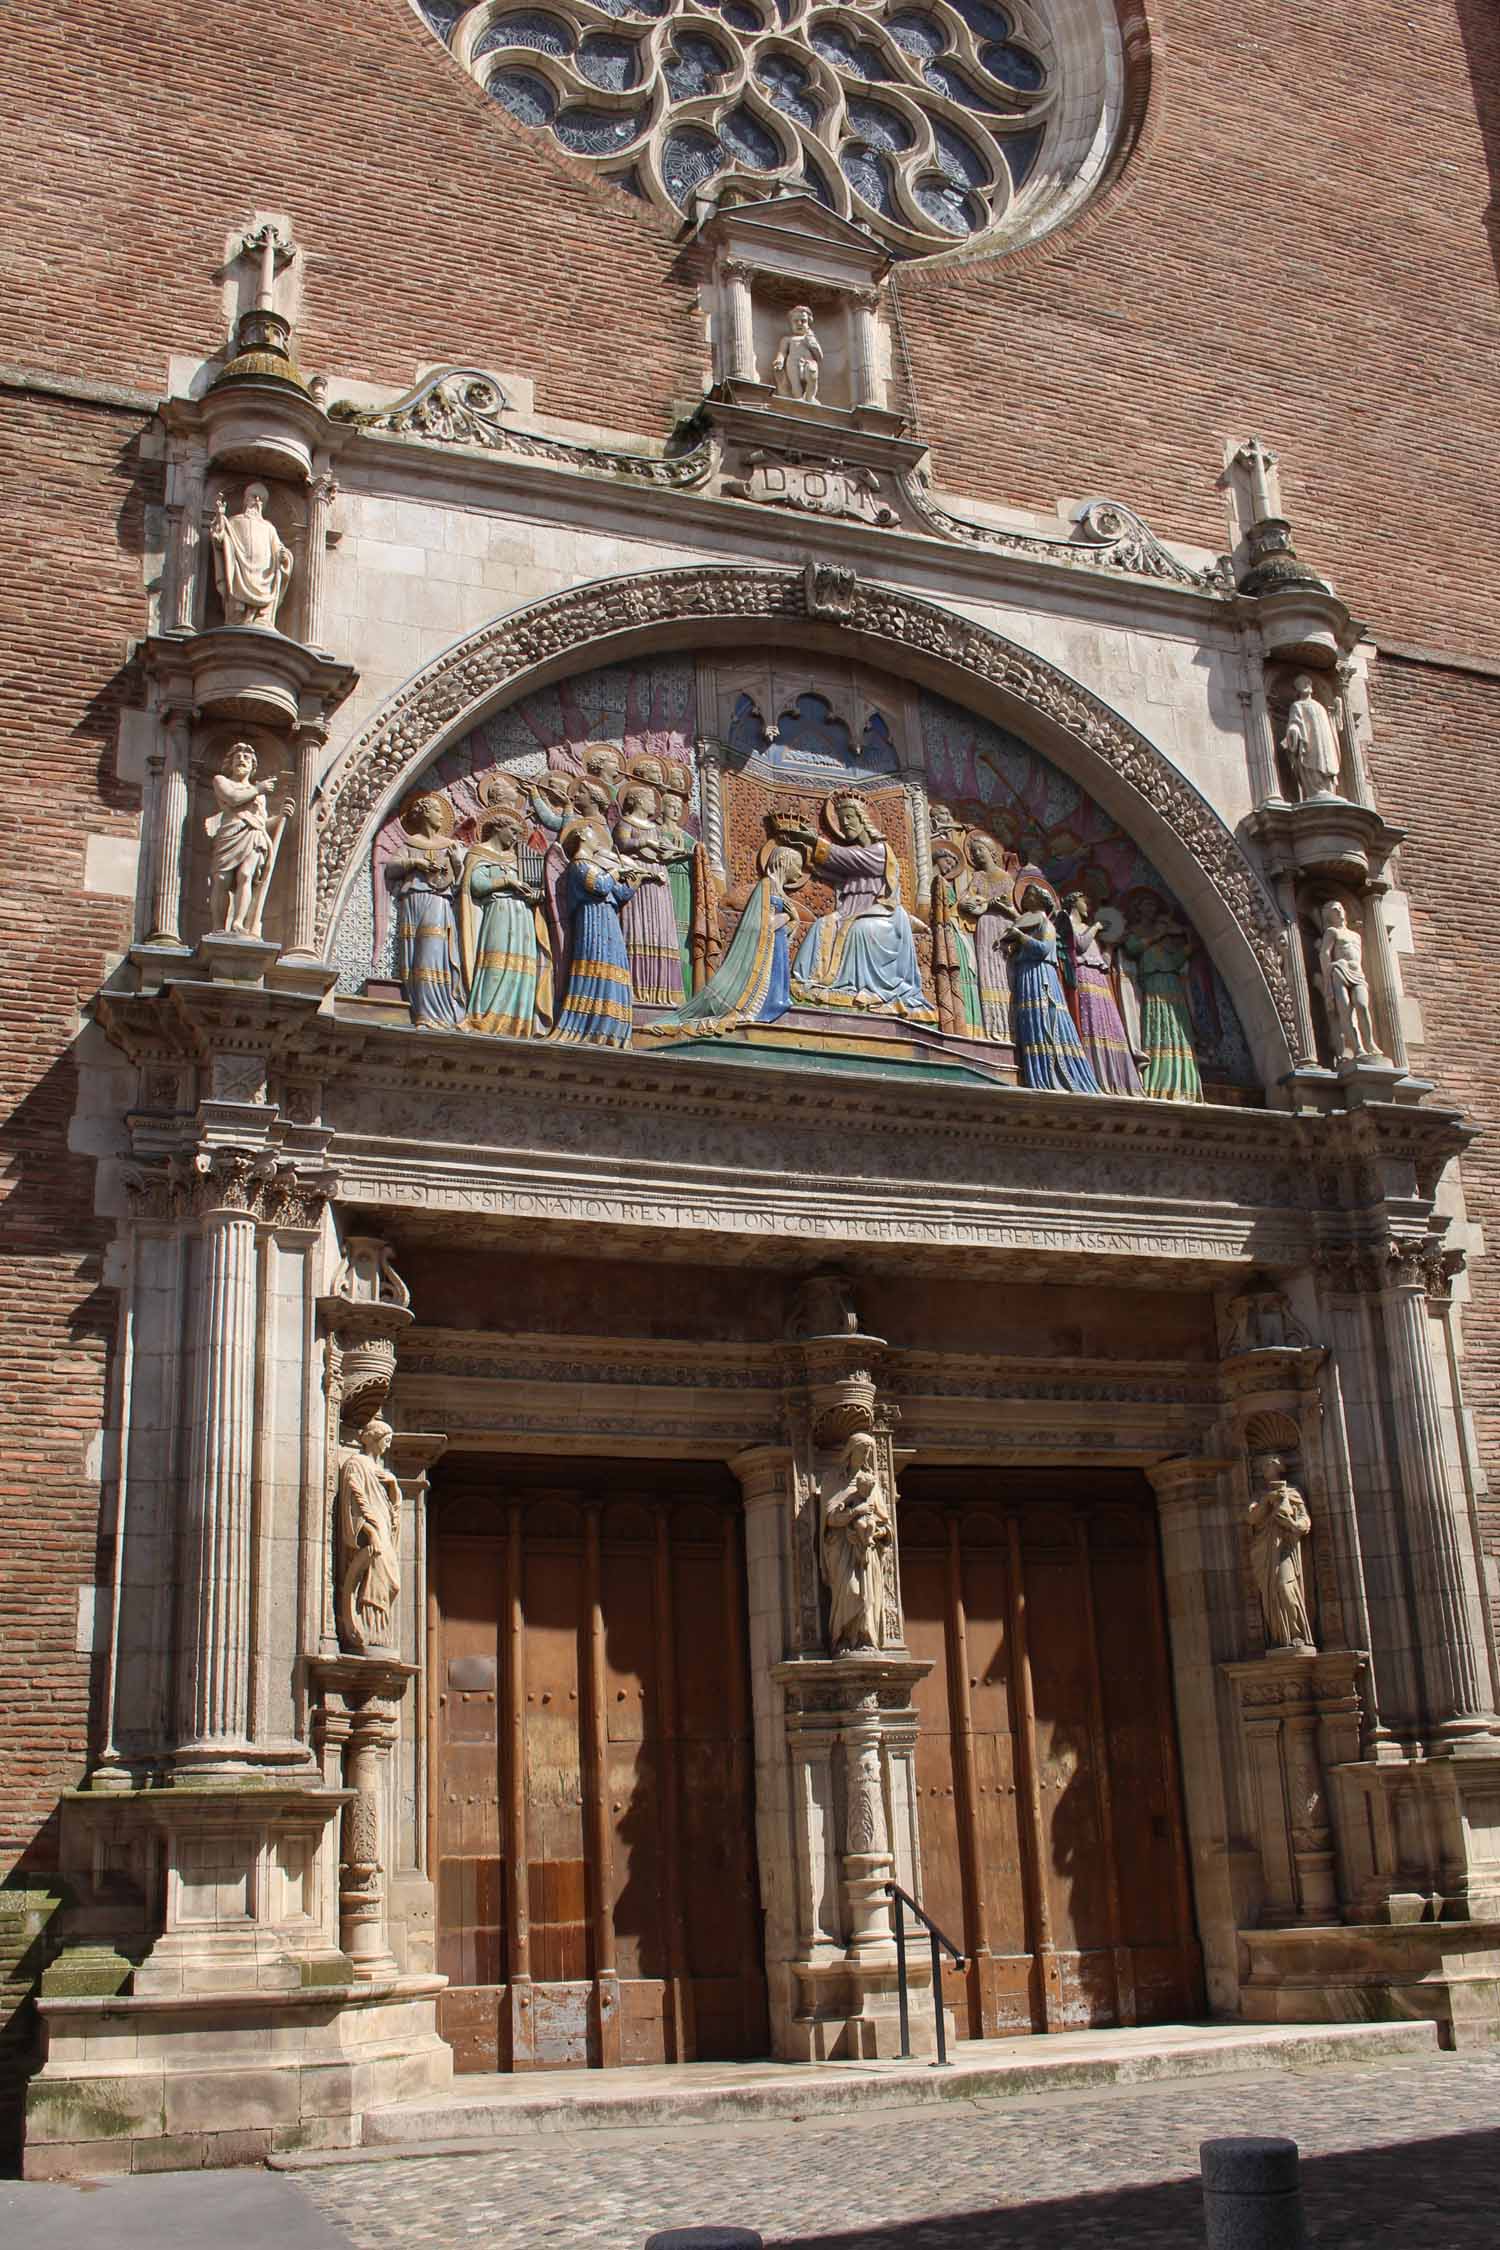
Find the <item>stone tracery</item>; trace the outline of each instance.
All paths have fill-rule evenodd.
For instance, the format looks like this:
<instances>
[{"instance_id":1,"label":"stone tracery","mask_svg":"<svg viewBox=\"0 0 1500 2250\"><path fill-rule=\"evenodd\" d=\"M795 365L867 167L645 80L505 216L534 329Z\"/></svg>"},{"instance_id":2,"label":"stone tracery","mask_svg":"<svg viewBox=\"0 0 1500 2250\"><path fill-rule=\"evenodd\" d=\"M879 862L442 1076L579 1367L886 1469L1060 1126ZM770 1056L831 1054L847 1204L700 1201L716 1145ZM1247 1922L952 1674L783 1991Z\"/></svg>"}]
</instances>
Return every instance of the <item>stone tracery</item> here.
<instances>
[{"instance_id":1,"label":"stone tracery","mask_svg":"<svg viewBox=\"0 0 1500 2250\"><path fill-rule=\"evenodd\" d=\"M1118 36L1105 10L1088 27L1095 39L1057 38L1043 11L1007 0L865 0L837 10L806 0L542 0L542 5L496 6L492 0L416 0L418 13L495 100L521 124L549 131L564 150L676 219L702 196L799 190L871 229L902 255L920 254L1017 230L1027 205L1052 194L1058 172L1084 171L1100 139L1113 89L1104 58Z\"/></svg>"}]
</instances>

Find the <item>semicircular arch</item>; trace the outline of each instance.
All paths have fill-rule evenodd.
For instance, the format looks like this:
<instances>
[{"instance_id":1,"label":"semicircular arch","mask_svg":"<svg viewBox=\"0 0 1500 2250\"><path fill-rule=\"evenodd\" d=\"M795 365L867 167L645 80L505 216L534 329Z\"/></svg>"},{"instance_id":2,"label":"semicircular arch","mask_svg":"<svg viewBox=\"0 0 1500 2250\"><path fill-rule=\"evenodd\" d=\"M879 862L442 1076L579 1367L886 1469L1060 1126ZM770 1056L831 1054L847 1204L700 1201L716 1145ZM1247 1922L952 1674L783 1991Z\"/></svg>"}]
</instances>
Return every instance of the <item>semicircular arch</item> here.
<instances>
[{"instance_id":1,"label":"semicircular arch","mask_svg":"<svg viewBox=\"0 0 1500 2250\"><path fill-rule=\"evenodd\" d=\"M393 805L440 752L503 705L574 672L666 650L754 645L773 632L780 647L861 657L1017 731L1091 795L1158 865L1186 909L1233 997L1264 1083L1275 1084L1301 1058L1281 914L1234 835L1198 790L1149 738L1070 674L993 629L903 590L859 581L837 584L822 601L805 572L717 563L595 580L503 615L443 652L392 696L333 761L317 800L318 930L325 949L347 893Z\"/></svg>"}]
</instances>

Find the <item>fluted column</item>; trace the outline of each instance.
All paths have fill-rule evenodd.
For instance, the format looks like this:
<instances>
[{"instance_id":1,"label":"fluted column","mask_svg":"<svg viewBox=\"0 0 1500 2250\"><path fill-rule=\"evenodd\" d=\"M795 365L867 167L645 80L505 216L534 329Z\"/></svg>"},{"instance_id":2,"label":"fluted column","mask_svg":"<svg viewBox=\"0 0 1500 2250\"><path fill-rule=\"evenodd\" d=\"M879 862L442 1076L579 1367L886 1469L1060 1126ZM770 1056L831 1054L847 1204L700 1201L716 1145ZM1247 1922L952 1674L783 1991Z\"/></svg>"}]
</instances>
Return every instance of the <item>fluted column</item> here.
<instances>
[{"instance_id":1,"label":"fluted column","mask_svg":"<svg viewBox=\"0 0 1500 2250\"><path fill-rule=\"evenodd\" d=\"M170 574L168 600L163 605L162 626L167 632L190 633L198 629L202 616L202 536L204 513L206 459L201 449L173 459L168 463L166 501L169 523Z\"/></svg>"},{"instance_id":2,"label":"fluted column","mask_svg":"<svg viewBox=\"0 0 1500 2250\"><path fill-rule=\"evenodd\" d=\"M877 350L875 316L878 300L873 291L856 291L849 297L849 374L851 406L880 405L877 371Z\"/></svg>"},{"instance_id":3,"label":"fluted column","mask_svg":"<svg viewBox=\"0 0 1500 2250\"><path fill-rule=\"evenodd\" d=\"M328 534L331 512L339 489L331 470L321 465L309 486L307 527L303 565L303 641L314 649L322 645L326 591Z\"/></svg>"},{"instance_id":4,"label":"fluted column","mask_svg":"<svg viewBox=\"0 0 1500 2250\"><path fill-rule=\"evenodd\" d=\"M738 380L753 382L758 379L753 330L753 310L748 266L734 261L720 267L721 353L720 381L726 383Z\"/></svg>"},{"instance_id":5,"label":"fluted column","mask_svg":"<svg viewBox=\"0 0 1500 2250\"><path fill-rule=\"evenodd\" d=\"M294 739L294 793L296 802L294 881L287 949L298 956L317 957L317 840L313 809L317 757L328 736L322 724L300 724Z\"/></svg>"},{"instance_id":6,"label":"fluted column","mask_svg":"<svg viewBox=\"0 0 1500 2250\"><path fill-rule=\"evenodd\" d=\"M182 1538L178 1764L201 1768L232 1767L248 1756L251 1631L251 1563L257 1306L255 1220L245 1205L224 1204L204 1212L197 1259L193 1387Z\"/></svg>"},{"instance_id":7,"label":"fluted column","mask_svg":"<svg viewBox=\"0 0 1500 2250\"><path fill-rule=\"evenodd\" d=\"M1500 1726L1494 1711L1478 1567L1464 1495L1454 1489L1444 1441L1443 1415L1430 1348L1428 1288L1432 1251L1426 1243L1413 1248L1392 1245L1379 1301L1400 1494L1403 1541L1412 1592L1429 1751L1454 1751L1471 1742L1493 1751Z\"/></svg>"},{"instance_id":8,"label":"fluted column","mask_svg":"<svg viewBox=\"0 0 1500 2250\"><path fill-rule=\"evenodd\" d=\"M173 709L164 715L165 750L153 763L153 786L146 810L152 874L146 942L153 945L181 945L180 927L183 847L188 811L188 775L191 741L191 717L186 711Z\"/></svg>"}]
</instances>

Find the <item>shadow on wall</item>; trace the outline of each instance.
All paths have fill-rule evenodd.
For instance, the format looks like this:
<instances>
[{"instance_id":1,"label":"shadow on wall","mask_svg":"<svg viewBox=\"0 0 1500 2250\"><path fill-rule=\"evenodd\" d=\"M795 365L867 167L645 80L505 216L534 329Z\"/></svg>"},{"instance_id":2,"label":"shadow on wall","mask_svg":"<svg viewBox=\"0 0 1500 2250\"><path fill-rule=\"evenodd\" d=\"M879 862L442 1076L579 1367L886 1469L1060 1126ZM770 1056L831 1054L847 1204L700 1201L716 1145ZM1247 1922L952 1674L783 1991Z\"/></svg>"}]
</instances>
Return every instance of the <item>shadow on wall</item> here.
<instances>
[{"instance_id":1,"label":"shadow on wall","mask_svg":"<svg viewBox=\"0 0 1500 2250\"><path fill-rule=\"evenodd\" d=\"M1468 61L1475 106L1490 177L1490 200L1482 222L1488 236L1498 284L1500 280L1500 15L1493 0L1456 0L1457 18Z\"/></svg>"},{"instance_id":2,"label":"shadow on wall","mask_svg":"<svg viewBox=\"0 0 1500 2250\"><path fill-rule=\"evenodd\" d=\"M1446 2250L1489 2250L1493 2242L1493 2186L1500 2149L1500 2131L1465 2133L1304 2160L1302 2174L1309 2234L1320 2250L1407 2250L1415 2235ZM773 2250L1056 2250L1108 2245L1108 2250L1203 2250L1204 2224L1200 2184L1193 2178L1000 2208L990 2207L897 2225L813 2237L766 2234ZM1231 2130L1245 2130L1242 2086L1233 2102ZM962 2182L933 2180L934 2199L962 2192ZM1122 2150L1128 2150L1132 2129L1122 2115L1117 2127ZM1050 2121L1061 2142L1069 2139L1065 2112Z\"/></svg>"}]
</instances>

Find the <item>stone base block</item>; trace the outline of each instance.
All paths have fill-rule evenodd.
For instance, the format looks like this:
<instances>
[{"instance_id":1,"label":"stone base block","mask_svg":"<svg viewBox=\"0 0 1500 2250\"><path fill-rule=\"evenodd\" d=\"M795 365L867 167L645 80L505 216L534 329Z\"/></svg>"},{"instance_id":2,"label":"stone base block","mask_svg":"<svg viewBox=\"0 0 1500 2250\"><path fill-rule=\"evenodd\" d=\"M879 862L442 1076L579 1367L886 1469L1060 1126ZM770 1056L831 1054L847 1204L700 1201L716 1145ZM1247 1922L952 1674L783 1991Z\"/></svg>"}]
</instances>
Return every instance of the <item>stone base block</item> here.
<instances>
[{"instance_id":1,"label":"stone base block","mask_svg":"<svg viewBox=\"0 0 1500 2250\"><path fill-rule=\"evenodd\" d=\"M826 1968L797 1964L792 1971L797 2001L789 2020L776 2028L777 2059L801 2061L862 2061L894 2059L901 2053L898 1989L894 1956L888 1965L865 1960L856 1965L842 1961ZM909 2054L918 2060L935 2057L937 2049L930 1966L926 1963L908 1966ZM945 2035L951 2049L955 2036L953 2011L945 2010Z\"/></svg>"},{"instance_id":2,"label":"stone base block","mask_svg":"<svg viewBox=\"0 0 1500 2250\"><path fill-rule=\"evenodd\" d=\"M1432 2021L1445 2048L1467 2050L1500 2044L1500 1921L1426 1921L1242 1931L1239 1935L1242 2015L1255 2023L1340 2023L1381 2021Z\"/></svg>"},{"instance_id":3,"label":"stone base block","mask_svg":"<svg viewBox=\"0 0 1500 2250\"><path fill-rule=\"evenodd\" d=\"M401 1978L298 1992L45 1998L39 2004L45 2047L45 2065L27 2089L23 2176L41 2178L258 2163L272 2153L356 2146L365 2110L445 2092L452 2080L452 2054L436 2030L436 1997L446 1981L436 1977Z\"/></svg>"}]
</instances>

